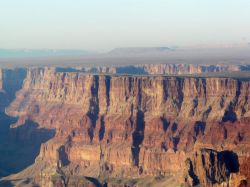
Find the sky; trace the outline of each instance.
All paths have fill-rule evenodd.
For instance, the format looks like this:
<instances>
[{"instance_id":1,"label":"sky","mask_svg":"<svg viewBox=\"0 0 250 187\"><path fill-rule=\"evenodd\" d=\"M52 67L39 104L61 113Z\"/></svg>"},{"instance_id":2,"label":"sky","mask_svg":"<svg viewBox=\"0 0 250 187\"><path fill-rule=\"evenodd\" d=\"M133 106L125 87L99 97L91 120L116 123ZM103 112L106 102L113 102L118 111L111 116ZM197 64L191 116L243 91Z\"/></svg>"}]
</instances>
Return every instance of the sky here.
<instances>
[{"instance_id":1,"label":"sky","mask_svg":"<svg viewBox=\"0 0 250 187\"><path fill-rule=\"evenodd\" d=\"M107 50L118 47L132 47L143 46L147 47L160 46L177 46L210 45L242 43L248 43L250 40L250 0L0 0L0 48L33 48L68 49Z\"/></svg>"}]
</instances>

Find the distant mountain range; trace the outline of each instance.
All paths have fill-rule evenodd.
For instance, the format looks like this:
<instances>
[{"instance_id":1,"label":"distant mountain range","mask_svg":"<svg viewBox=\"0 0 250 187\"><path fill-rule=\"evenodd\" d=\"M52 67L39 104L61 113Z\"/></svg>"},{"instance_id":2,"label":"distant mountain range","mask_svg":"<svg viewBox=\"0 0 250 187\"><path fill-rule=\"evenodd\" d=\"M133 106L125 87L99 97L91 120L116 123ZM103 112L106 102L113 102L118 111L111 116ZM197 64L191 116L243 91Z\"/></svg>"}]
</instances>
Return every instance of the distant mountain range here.
<instances>
[{"instance_id":1,"label":"distant mountain range","mask_svg":"<svg viewBox=\"0 0 250 187\"><path fill-rule=\"evenodd\" d=\"M83 50L65 49L57 49L59 50L53 49L0 49L0 58L16 58L35 57L44 57L63 56L79 56L83 55L90 54L90 52Z\"/></svg>"},{"instance_id":2,"label":"distant mountain range","mask_svg":"<svg viewBox=\"0 0 250 187\"><path fill-rule=\"evenodd\" d=\"M38 57L66 57L66 56L70 57L75 56L94 55L98 53L96 53L83 50L75 49L8 49L0 48L0 58L26 58L33 57L31 58ZM104 53L102 53L106 55L117 56L132 56L143 55L161 54L165 54L171 51L174 51L174 49L167 47L131 47L127 48L116 48L110 51L111 52Z\"/></svg>"}]
</instances>

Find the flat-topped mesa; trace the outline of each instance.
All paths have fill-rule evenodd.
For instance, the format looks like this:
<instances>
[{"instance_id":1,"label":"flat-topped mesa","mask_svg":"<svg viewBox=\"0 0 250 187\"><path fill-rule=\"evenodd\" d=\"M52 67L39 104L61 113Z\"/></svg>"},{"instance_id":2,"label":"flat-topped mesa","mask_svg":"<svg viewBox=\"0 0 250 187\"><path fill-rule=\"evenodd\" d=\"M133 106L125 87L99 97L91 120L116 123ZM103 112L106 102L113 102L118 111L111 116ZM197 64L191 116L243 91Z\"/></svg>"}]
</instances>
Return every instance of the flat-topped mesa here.
<instances>
[{"instance_id":1,"label":"flat-topped mesa","mask_svg":"<svg viewBox=\"0 0 250 187\"><path fill-rule=\"evenodd\" d=\"M194 64L180 63L178 64L139 64L123 65L99 66L101 65L96 66L68 68L66 67L58 67L57 66L56 71L61 72L75 72L98 73L121 74L136 74L163 75L176 75L191 74L212 73L235 72L250 71L250 65L244 65L222 64L215 64L217 65L209 64Z\"/></svg>"},{"instance_id":2,"label":"flat-topped mesa","mask_svg":"<svg viewBox=\"0 0 250 187\"><path fill-rule=\"evenodd\" d=\"M144 71L150 74L193 74L210 72L221 72L240 71L249 70L250 68L250 66L236 65L230 65L224 64L212 65L206 64L208 65L196 64L142 64L136 66L144 69Z\"/></svg>"},{"instance_id":3,"label":"flat-topped mesa","mask_svg":"<svg viewBox=\"0 0 250 187\"><path fill-rule=\"evenodd\" d=\"M250 147L249 143L250 103L250 81L244 81L228 78L200 78L184 77L150 76L106 75L97 75L75 72L76 73L58 72L50 68L43 69L29 69L23 87L17 94L16 100L7 108L7 114L19 116L19 120L16 126L21 125L28 119L35 121L40 127L56 129L56 134L54 138L42 145L39 157L35 163L46 162L48 166L57 166L67 174L79 176L83 175L95 177L101 176L122 177L129 178L146 176L165 175L169 172L183 172L186 165L185 161L197 150L205 148L215 149L221 151L227 149L239 153L239 164L242 164L249 153ZM227 180L229 176L223 173L222 178L218 173L219 182ZM198 159L193 159L191 164L195 164ZM202 178L198 181L208 182Z\"/></svg>"}]
</instances>

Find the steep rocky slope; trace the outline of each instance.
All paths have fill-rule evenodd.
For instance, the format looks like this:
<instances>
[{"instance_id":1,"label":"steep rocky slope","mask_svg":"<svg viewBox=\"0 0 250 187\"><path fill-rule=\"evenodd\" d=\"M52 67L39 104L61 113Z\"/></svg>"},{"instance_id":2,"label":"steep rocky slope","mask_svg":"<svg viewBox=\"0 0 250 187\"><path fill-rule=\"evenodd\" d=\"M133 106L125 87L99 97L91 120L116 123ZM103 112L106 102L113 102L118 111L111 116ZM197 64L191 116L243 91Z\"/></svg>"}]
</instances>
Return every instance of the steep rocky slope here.
<instances>
[{"instance_id":1,"label":"steep rocky slope","mask_svg":"<svg viewBox=\"0 0 250 187\"><path fill-rule=\"evenodd\" d=\"M9 105L11 101L15 98L15 95L16 91L22 88L22 84L24 79L26 76L26 70L22 68L10 69L1 69L0 67L0 110L2 113L5 109L5 107Z\"/></svg>"},{"instance_id":2,"label":"steep rocky slope","mask_svg":"<svg viewBox=\"0 0 250 187\"><path fill-rule=\"evenodd\" d=\"M4 70L0 69L0 90L2 93L3 89L3 71Z\"/></svg>"},{"instance_id":3,"label":"steep rocky slope","mask_svg":"<svg viewBox=\"0 0 250 187\"><path fill-rule=\"evenodd\" d=\"M18 128L30 121L39 124L39 128L50 129L55 129L55 136L41 146L40 153L33 165L22 172L7 178L6 180L12 180L29 177L31 182L44 186L52 185L59 186L81 186L79 181L83 176L90 177L92 184L83 183L87 185L105 183L112 186L114 179L133 179L155 177L165 178L172 177L172 185L180 184L191 185L226 185L236 186L243 182L248 182L249 173L250 133L250 82L227 78L193 78L154 76L136 76L96 75L80 73L59 73L52 69L47 68L43 69L29 69L23 87L17 94L16 98L7 109L7 115L18 116L19 120L11 128ZM93 178L100 180L93 182Z\"/></svg>"},{"instance_id":4,"label":"steep rocky slope","mask_svg":"<svg viewBox=\"0 0 250 187\"><path fill-rule=\"evenodd\" d=\"M15 92L22 88L23 81L26 76L26 69L3 69L1 81L2 85L2 89L0 92L0 156L0 177L8 175L12 173L18 172L24 169L28 166L32 164L37 155L39 154L41 142L44 142L52 137L52 130L47 130L42 128L38 129L36 124L28 121L24 124L18 128L10 128L10 125L16 122L17 118L9 116L4 113L5 109L15 98ZM0 181L0 186L3 186L1 182Z\"/></svg>"}]
</instances>

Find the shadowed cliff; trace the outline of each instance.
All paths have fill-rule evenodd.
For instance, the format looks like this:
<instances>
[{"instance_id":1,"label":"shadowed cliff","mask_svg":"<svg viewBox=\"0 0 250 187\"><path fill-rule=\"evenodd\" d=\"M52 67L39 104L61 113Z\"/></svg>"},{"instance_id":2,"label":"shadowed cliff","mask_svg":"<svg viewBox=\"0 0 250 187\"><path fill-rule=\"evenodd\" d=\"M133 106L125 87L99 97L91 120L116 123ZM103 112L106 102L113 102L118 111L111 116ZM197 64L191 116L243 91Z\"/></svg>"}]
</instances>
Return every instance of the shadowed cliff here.
<instances>
[{"instance_id":1,"label":"shadowed cliff","mask_svg":"<svg viewBox=\"0 0 250 187\"><path fill-rule=\"evenodd\" d=\"M54 130L50 130L43 128L38 128L37 124L31 121L27 121L22 125L16 128L10 128L10 124L15 120L5 115L6 116L0 115L0 122L5 125L5 129L1 126L0 131L5 130L5 136L2 136L0 140L0 167L3 172L0 176L6 176L11 174L16 173L21 171L35 162L35 158L38 156L40 149L41 144L51 139L54 135Z\"/></svg>"},{"instance_id":2,"label":"shadowed cliff","mask_svg":"<svg viewBox=\"0 0 250 187\"><path fill-rule=\"evenodd\" d=\"M38 125L30 120L25 122L26 123L16 128L10 128L11 124L17 123L18 118L8 116L3 112L8 105L15 99L15 95L18 90L22 88L24 78L26 77L26 69L15 69L13 70L3 70L2 85L2 91L0 97L0 104L1 108L0 117L0 171L0 177L15 173L21 171L25 168L34 163L35 159L39 153L41 143L45 142L54 136L54 130L47 130L43 128L38 129Z\"/></svg>"}]
</instances>

